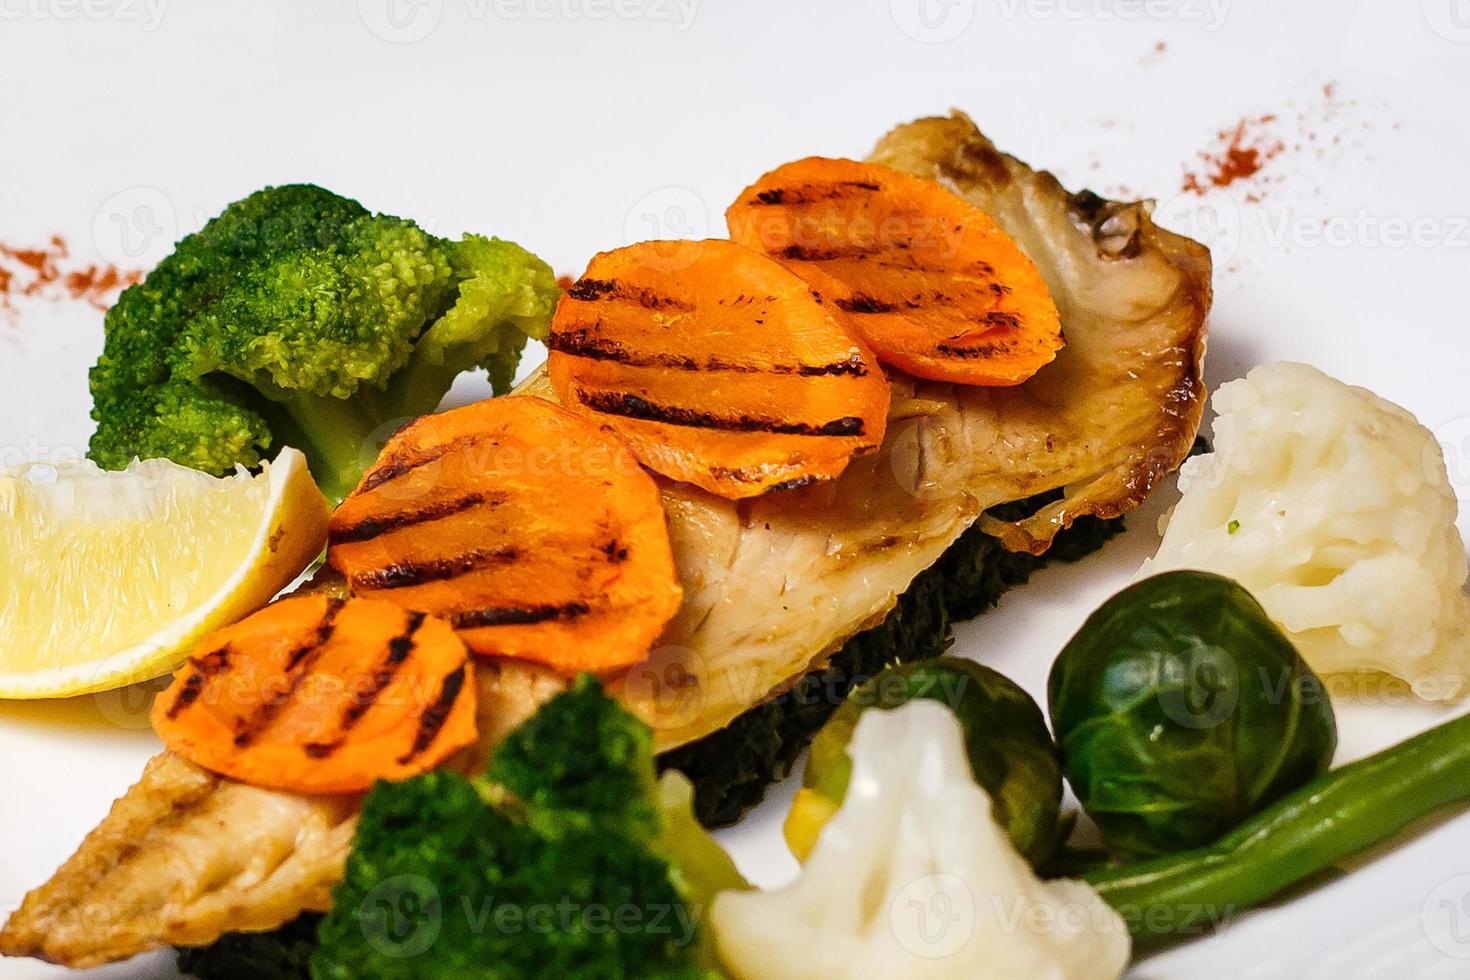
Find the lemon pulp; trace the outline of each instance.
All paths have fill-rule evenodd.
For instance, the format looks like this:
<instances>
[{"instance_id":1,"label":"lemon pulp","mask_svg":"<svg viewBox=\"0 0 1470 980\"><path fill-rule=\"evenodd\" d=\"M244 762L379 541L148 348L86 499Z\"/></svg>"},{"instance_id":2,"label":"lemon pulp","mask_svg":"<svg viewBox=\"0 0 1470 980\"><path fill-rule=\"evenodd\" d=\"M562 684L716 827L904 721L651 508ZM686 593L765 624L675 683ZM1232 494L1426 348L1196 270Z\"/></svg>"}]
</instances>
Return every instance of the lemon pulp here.
<instances>
[{"instance_id":1,"label":"lemon pulp","mask_svg":"<svg viewBox=\"0 0 1470 980\"><path fill-rule=\"evenodd\" d=\"M82 693L153 677L177 665L202 635L264 604L313 560L324 542L328 508L296 450L286 450L260 473L216 478L164 460L143 461L113 473L83 459L32 464L0 471L0 637L0 697L40 697Z\"/></svg>"}]
</instances>

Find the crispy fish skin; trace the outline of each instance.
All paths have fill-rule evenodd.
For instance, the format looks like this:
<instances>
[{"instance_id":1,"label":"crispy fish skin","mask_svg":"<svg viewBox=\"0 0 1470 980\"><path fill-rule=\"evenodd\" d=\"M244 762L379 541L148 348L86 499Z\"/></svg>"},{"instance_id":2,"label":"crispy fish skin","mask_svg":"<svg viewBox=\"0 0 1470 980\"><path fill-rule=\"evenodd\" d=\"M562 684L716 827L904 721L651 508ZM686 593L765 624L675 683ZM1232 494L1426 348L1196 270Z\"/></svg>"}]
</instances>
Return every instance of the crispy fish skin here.
<instances>
[{"instance_id":1,"label":"crispy fish skin","mask_svg":"<svg viewBox=\"0 0 1470 980\"><path fill-rule=\"evenodd\" d=\"M933 563L988 506L1065 486L1064 498L1023 522L984 524L1014 550L1043 551L1055 533L1085 513L1111 518L1131 508L1186 457L1203 411L1202 363L1211 261L1205 247L1153 226L1147 203L1122 204L1065 191L1056 180L996 151L967 118L959 114L899 126L880 143L874 161L942 181L995 218L1040 268L1060 309L1068 344L1054 362L1022 386L1003 389L964 388L896 376L887 436L880 452L854 462L838 481L734 503L686 486L664 485L663 498L685 603L647 662L632 669L612 689L653 727L661 751L717 730L824 661L851 635L881 620L915 576ZM51 881L31 893L0 934L0 953L35 956L74 966L94 965L165 945L206 943L225 931L272 929L303 910L324 907L350 845L356 801L313 799L232 783L168 755L159 758ZM527 664L488 664L480 672L480 743L456 756L456 768L480 768L493 744L564 685L562 677ZM526 384L521 394L553 397L543 372Z\"/></svg>"},{"instance_id":2,"label":"crispy fish skin","mask_svg":"<svg viewBox=\"0 0 1470 980\"><path fill-rule=\"evenodd\" d=\"M6 925L0 948L7 955L28 955L76 967L97 965L165 944L204 943L232 929L270 929L308 909L325 909L350 844L358 808L357 799L304 796L255 788L219 777L167 751L149 761L143 775L45 886L30 893Z\"/></svg>"}]
</instances>

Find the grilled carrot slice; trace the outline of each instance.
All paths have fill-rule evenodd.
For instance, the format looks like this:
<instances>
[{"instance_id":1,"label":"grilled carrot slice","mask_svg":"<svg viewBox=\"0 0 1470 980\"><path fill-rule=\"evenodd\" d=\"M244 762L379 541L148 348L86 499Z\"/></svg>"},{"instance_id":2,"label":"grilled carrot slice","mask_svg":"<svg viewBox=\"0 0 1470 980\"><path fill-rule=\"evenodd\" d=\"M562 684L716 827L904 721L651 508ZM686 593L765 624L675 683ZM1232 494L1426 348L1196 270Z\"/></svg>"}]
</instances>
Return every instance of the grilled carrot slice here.
<instances>
[{"instance_id":1,"label":"grilled carrot slice","mask_svg":"<svg viewBox=\"0 0 1470 980\"><path fill-rule=\"evenodd\" d=\"M854 456L873 450L883 440L890 386L872 356L838 312L813 297L806 283L771 259L728 241L650 242L596 255L584 275L561 297L548 338L550 379L563 403L617 429L651 470L735 500L839 475Z\"/></svg>"},{"instance_id":2,"label":"grilled carrot slice","mask_svg":"<svg viewBox=\"0 0 1470 980\"><path fill-rule=\"evenodd\" d=\"M376 779L401 779L429 769L476 737L476 692L469 652L446 622L385 602L317 596L282 599L239 623L208 636L152 706L152 725L169 749L203 767L244 782L306 793L353 793L367 790Z\"/></svg>"},{"instance_id":3,"label":"grilled carrot slice","mask_svg":"<svg viewBox=\"0 0 1470 980\"><path fill-rule=\"evenodd\" d=\"M840 159L807 158L776 169L745 190L726 213L732 238L779 259L850 316L855 328L881 360L917 377L974 385L1005 386L1021 383L1051 361L1063 344L1058 311L1037 268L991 218L937 183L875 165Z\"/></svg>"},{"instance_id":4,"label":"grilled carrot slice","mask_svg":"<svg viewBox=\"0 0 1470 980\"><path fill-rule=\"evenodd\" d=\"M533 660L567 673L612 671L643 659L681 600L658 487L618 436L544 399L529 396L492 399L417 420L394 436L330 523L328 561L345 575L354 594L375 596L446 618L475 653Z\"/></svg>"}]
</instances>

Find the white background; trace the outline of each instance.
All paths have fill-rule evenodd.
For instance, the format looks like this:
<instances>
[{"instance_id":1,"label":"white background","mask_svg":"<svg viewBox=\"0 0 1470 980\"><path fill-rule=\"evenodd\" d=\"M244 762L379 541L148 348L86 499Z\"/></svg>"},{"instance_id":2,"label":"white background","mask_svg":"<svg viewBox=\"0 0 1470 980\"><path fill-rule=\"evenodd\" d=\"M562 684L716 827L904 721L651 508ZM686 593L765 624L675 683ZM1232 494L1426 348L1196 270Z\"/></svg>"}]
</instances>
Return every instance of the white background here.
<instances>
[{"instance_id":1,"label":"white background","mask_svg":"<svg viewBox=\"0 0 1470 980\"><path fill-rule=\"evenodd\" d=\"M760 173L799 155L862 155L891 124L959 106L1004 148L1099 192L1157 197L1164 222L1206 240L1218 253L1208 377L1213 385L1267 359L1303 359L1408 406L1446 441L1461 498L1470 498L1470 393L1466 389L1470 218L1470 0L863 0L819 3L677 0L343 0L319 3L170 0L0 0L0 240L15 246L64 233L78 257L145 266L228 202L268 183L309 179L447 234L471 229L521 241L565 272L578 272L593 251L653 236L722 234L724 205ZM1220 936L1135 966L1137 978L1448 977L1470 975L1470 877L1470 816L1445 822L1303 897L1235 923ZM144 721L146 691L71 702L0 705L0 914L48 875L133 780L156 744ZM21 301L0 319L0 449L4 462L84 446L89 430L84 370L99 348L101 314L85 306ZM959 634L959 648L1007 671L1039 694L1051 658L1089 610L1123 583L1154 546L1160 498L1132 521L1133 532L1081 567L1050 571ZM1182 175L1223 128L1271 114L1259 130L1285 146L1256 180L1198 196L1180 195ZM1439 716L1425 706L1340 704L1344 759L1372 750ZM793 872L776 831L787 797L782 794L727 839L748 873L771 884ZM95 973L116 978L168 975L165 957ZM0 978L51 976L40 964L4 961Z\"/></svg>"}]
</instances>

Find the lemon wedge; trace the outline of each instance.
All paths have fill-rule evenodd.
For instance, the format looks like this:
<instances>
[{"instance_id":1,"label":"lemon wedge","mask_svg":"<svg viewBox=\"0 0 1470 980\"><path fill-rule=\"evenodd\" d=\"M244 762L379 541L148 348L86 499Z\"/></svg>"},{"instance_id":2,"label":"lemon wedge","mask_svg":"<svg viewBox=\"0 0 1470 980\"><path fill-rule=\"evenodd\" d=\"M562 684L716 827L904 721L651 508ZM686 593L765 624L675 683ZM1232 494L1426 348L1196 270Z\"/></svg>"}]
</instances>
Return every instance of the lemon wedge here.
<instances>
[{"instance_id":1,"label":"lemon wedge","mask_svg":"<svg viewBox=\"0 0 1470 980\"><path fill-rule=\"evenodd\" d=\"M105 471L85 459L29 464L0 471L0 670L0 698L25 699L78 695L144 680L175 668L205 634L239 619L265 604L315 559L325 543L330 507L310 476L304 455L288 448L258 473L216 478L166 460L136 461L123 471Z\"/></svg>"}]
</instances>

